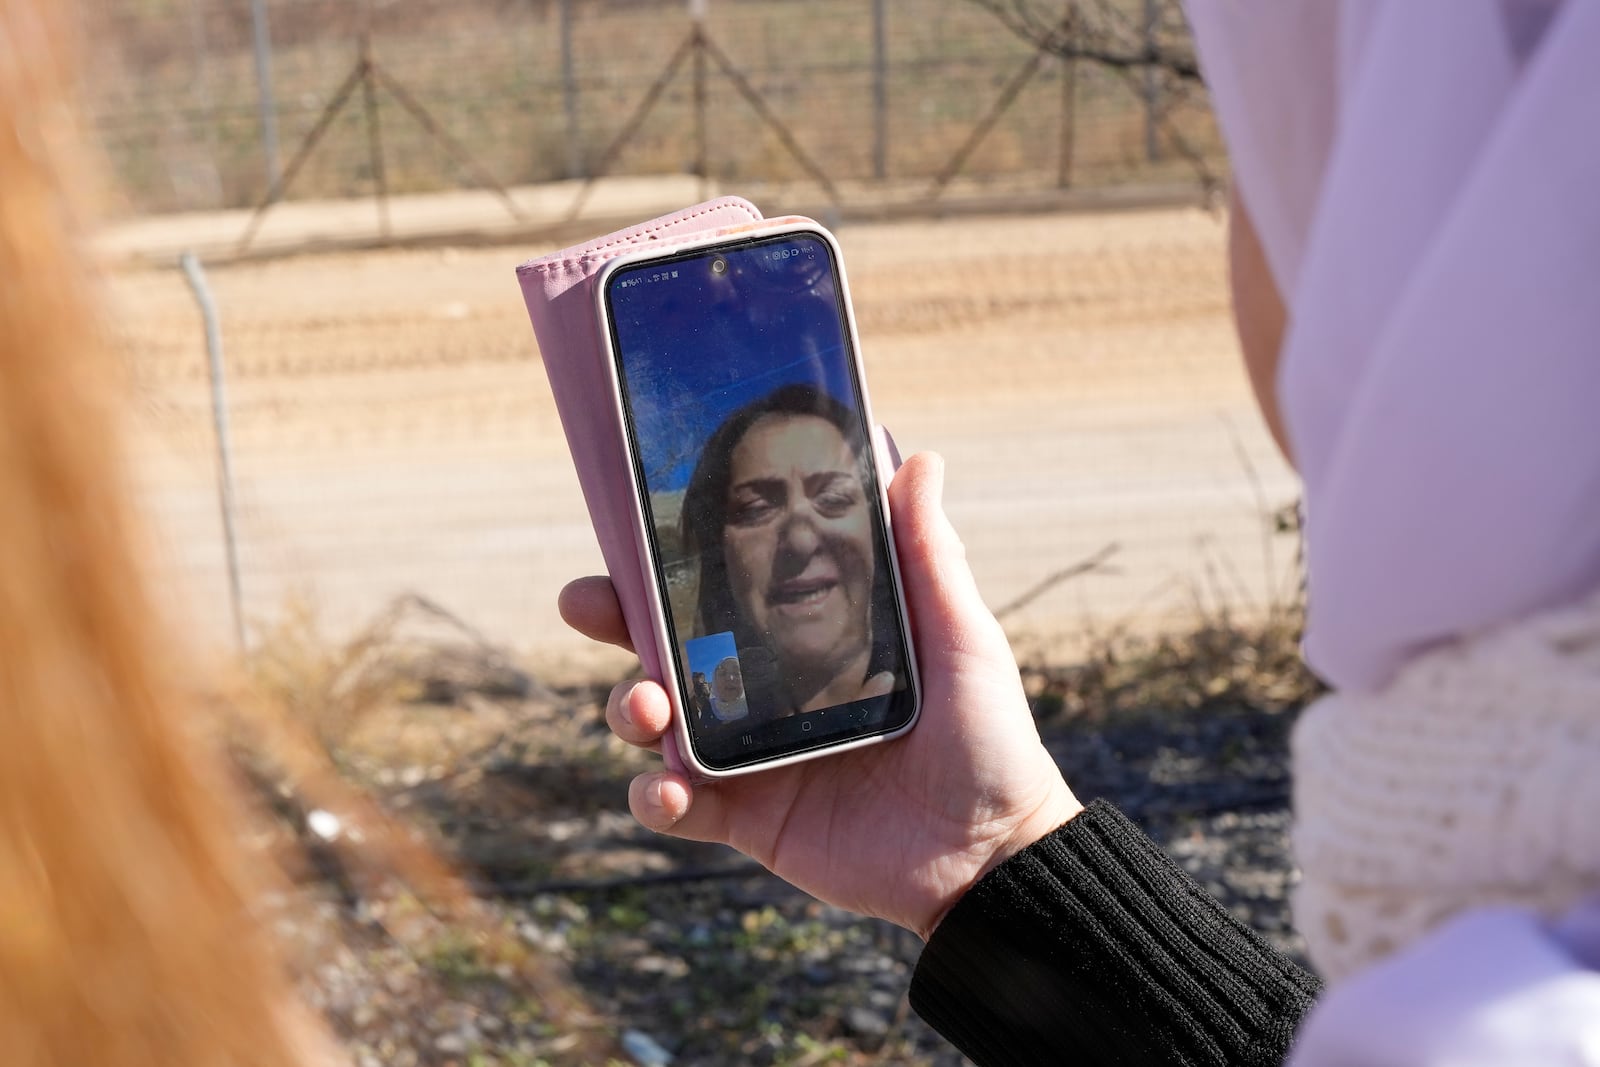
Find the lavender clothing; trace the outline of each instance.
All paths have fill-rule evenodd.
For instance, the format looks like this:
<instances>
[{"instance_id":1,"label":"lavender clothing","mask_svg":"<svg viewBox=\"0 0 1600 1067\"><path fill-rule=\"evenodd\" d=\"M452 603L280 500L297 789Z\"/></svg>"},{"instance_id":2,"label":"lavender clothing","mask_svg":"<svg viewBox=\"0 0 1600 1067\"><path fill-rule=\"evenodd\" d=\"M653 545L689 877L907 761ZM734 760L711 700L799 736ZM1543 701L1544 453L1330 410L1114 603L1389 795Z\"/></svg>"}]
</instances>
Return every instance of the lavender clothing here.
<instances>
[{"instance_id":1,"label":"lavender clothing","mask_svg":"<svg viewBox=\"0 0 1600 1067\"><path fill-rule=\"evenodd\" d=\"M1600 962L1600 902L1591 902L1550 925L1524 911L1508 908L1478 908L1451 921L1409 950L1364 971L1327 992L1298 1032L1289 1067L1591 1067L1600 1061L1600 978L1591 967Z\"/></svg>"},{"instance_id":2,"label":"lavender clothing","mask_svg":"<svg viewBox=\"0 0 1600 1067\"><path fill-rule=\"evenodd\" d=\"M1428 645L1579 600L1600 586L1600 61L1600 1L1582 0L1188 0L1190 20L1239 187L1290 315L1277 386L1295 459L1305 484L1309 580L1308 659L1338 690L1378 690L1406 660ZM1471 909L1388 959L1332 986L1297 1038L1294 1067L1473 1067L1494 1064L1557 1067L1600 1061L1600 902L1589 900L1552 925L1523 910Z\"/></svg>"},{"instance_id":3,"label":"lavender clothing","mask_svg":"<svg viewBox=\"0 0 1600 1067\"><path fill-rule=\"evenodd\" d=\"M1238 183L1290 315L1277 385L1295 459L1305 484L1310 601L1306 653L1314 669L1340 690L1376 689L1414 652L1438 641L1579 599L1600 585L1600 61L1600 4L1588 0L1189 0L1190 20Z\"/></svg>"}]
</instances>

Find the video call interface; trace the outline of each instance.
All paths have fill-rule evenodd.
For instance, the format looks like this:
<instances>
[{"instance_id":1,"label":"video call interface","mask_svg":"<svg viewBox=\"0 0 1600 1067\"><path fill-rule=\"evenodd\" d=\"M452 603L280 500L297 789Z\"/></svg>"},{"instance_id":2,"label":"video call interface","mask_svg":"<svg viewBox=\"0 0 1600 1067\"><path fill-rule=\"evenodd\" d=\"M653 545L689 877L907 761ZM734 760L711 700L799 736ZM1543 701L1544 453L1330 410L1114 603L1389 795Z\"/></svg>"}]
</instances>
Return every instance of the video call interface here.
<instances>
[{"instance_id":1,"label":"video call interface","mask_svg":"<svg viewBox=\"0 0 1600 1067\"><path fill-rule=\"evenodd\" d=\"M830 249L822 239L793 234L711 252L700 251L619 270L606 284L613 337L665 594L685 709L698 757L713 767L737 765L904 725L910 713L905 650L887 552L887 542Z\"/></svg>"}]
</instances>

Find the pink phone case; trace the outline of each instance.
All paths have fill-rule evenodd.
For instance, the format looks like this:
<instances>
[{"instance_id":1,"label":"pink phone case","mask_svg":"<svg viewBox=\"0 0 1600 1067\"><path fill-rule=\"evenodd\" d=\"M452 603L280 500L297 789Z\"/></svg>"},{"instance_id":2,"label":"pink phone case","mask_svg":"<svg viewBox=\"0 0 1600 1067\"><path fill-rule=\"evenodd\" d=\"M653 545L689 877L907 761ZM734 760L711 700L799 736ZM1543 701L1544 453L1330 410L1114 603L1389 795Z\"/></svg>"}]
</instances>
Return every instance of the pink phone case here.
<instances>
[{"instance_id":1,"label":"pink phone case","mask_svg":"<svg viewBox=\"0 0 1600 1067\"><path fill-rule=\"evenodd\" d=\"M756 229L769 224L752 204L738 197L724 197L526 262L516 270L592 522L631 637L645 673L656 681L666 678L647 591L649 550L640 541L623 428L614 404L599 401L614 390L597 312L596 287L599 275L610 260L643 250L664 251L692 240ZM687 771L671 730L663 738L663 753L669 769ZM888 466L885 479L899 461L892 442L881 436L879 454Z\"/></svg>"},{"instance_id":2,"label":"pink phone case","mask_svg":"<svg viewBox=\"0 0 1600 1067\"><path fill-rule=\"evenodd\" d=\"M632 491L621 429L609 404L595 402L613 389L596 315L595 283L607 261L649 245L670 248L675 240L703 236L710 232L748 227L764 221L761 212L742 198L724 197L523 263L516 270L598 541L644 672L653 679L663 679L662 649L658 648L646 594L645 554L634 532ZM670 769L685 771L671 730L663 737L663 752Z\"/></svg>"}]
</instances>

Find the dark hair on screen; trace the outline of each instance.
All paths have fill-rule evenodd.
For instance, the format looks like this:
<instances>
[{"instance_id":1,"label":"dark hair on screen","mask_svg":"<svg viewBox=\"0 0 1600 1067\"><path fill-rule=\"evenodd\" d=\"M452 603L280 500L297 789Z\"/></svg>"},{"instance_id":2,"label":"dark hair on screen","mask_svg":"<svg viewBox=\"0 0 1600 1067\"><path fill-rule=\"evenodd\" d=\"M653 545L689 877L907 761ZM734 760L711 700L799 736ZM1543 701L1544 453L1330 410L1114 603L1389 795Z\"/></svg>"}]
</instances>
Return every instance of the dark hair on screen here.
<instances>
[{"instance_id":1,"label":"dark hair on screen","mask_svg":"<svg viewBox=\"0 0 1600 1067\"><path fill-rule=\"evenodd\" d=\"M805 383L784 386L732 412L708 439L687 486L681 513L681 529L685 551L700 555L699 584L694 621L696 632L701 635L732 631L740 651L765 643L742 617L732 594L723 544L726 504L730 486L732 454L755 424L769 417L819 417L836 428L856 459L864 488L870 486L869 455L857 414L825 391ZM889 594L887 559L874 539L873 634L876 642L895 631L883 614L893 612L893 601Z\"/></svg>"}]
</instances>

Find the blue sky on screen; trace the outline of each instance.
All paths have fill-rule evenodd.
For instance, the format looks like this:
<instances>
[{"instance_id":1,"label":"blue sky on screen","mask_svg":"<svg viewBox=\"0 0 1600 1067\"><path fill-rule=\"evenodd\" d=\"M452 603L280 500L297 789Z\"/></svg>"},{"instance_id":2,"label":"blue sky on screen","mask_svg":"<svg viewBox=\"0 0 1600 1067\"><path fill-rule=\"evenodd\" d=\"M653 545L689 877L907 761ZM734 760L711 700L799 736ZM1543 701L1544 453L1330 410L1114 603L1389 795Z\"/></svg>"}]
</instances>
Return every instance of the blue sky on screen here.
<instances>
[{"instance_id":1,"label":"blue sky on screen","mask_svg":"<svg viewBox=\"0 0 1600 1067\"><path fill-rule=\"evenodd\" d=\"M719 277L710 269L711 256L702 254L669 265L620 270L610 282L619 349L650 493L681 492L687 483L704 442L732 411L784 385L808 382L853 407L849 358L836 308L834 286L826 246L812 239L795 238L725 254L729 270Z\"/></svg>"},{"instance_id":2,"label":"blue sky on screen","mask_svg":"<svg viewBox=\"0 0 1600 1067\"><path fill-rule=\"evenodd\" d=\"M718 665L725 659L731 657L737 659L738 650L733 632L721 632L687 640L686 649L691 679L694 673L704 673L709 684Z\"/></svg>"}]
</instances>

